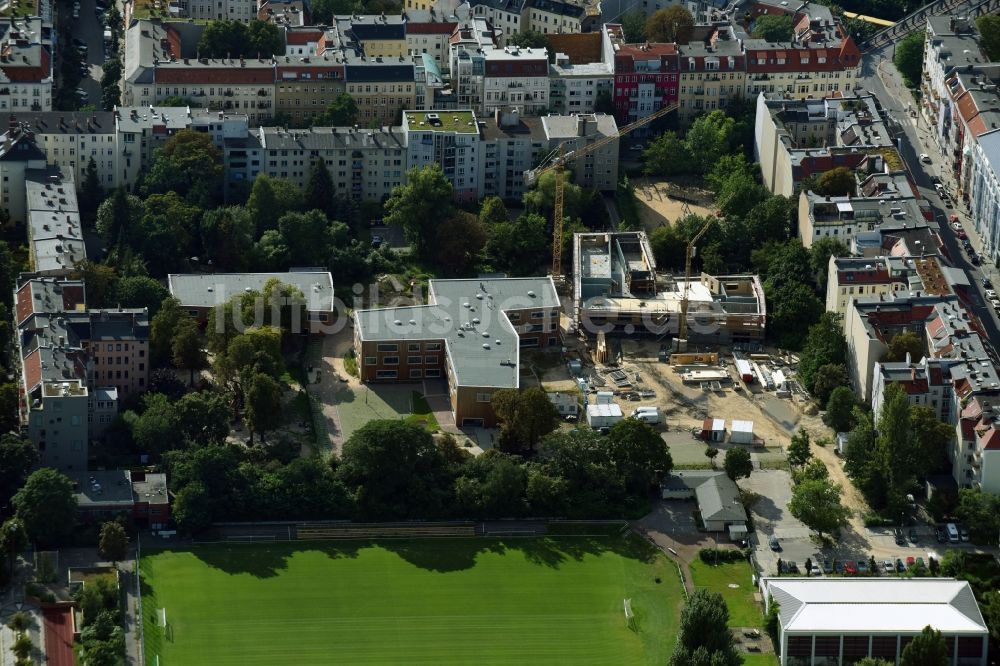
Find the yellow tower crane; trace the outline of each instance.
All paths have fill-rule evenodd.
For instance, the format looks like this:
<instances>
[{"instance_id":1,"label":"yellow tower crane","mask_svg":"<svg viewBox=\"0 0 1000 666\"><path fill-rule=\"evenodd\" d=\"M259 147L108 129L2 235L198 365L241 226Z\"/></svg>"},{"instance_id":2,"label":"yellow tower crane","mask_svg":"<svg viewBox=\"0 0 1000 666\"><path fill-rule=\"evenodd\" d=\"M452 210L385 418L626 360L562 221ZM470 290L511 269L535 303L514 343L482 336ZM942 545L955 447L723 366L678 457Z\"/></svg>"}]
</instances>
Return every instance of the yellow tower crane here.
<instances>
[{"instance_id":1,"label":"yellow tower crane","mask_svg":"<svg viewBox=\"0 0 1000 666\"><path fill-rule=\"evenodd\" d=\"M688 323L687 318L689 303L689 291L691 279L691 274L692 262L697 250L697 243L706 233L711 226L716 221L716 217L710 216L708 220L691 240L687 243L685 262L685 281L681 303L681 310L677 341L678 347L678 351L684 351L683 347L686 343Z\"/></svg>"},{"instance_id":2,"label":"yellow tower crane","mask_svg":"<svg viewBox=\"0 0 1000 666\"><path fill-rule=\"evenodd\" d=\"M554 277L562 276L562 250L564 190L563 171L568 163L593 152L668 113L677 109L679 105L673 104L662 108L620 129L617 134L606 136L576 150L566 152L563 144L535 169L524 172L525 181L528 187L534 186L542 175L551 172L556 174L554 198L554 209L552 255L552 273Z\"/></svg>"}]
</instances>

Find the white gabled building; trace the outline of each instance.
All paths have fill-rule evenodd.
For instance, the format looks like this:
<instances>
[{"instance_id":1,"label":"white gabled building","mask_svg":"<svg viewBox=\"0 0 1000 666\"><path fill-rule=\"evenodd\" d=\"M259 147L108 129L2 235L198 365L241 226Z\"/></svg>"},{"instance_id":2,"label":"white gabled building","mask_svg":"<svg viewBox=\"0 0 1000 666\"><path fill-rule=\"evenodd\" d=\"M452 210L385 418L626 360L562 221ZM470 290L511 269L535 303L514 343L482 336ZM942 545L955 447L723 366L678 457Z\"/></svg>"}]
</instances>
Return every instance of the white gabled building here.
<instances>
[{"instance_id":1,"label":"white gabled building","mask_svg":"<svg viewBox=\"0 0 1000 666\"><path fill-rule=\"evenodd\" d=\"M856 579L835 577L771 578L760 578L759 585L766 608L778 603L779 641L775 648L781 666L815 666L854 662L870 655L896 664L906 645L928 625L942 633L948 645L951 666L986 666L989 632L969 583L948 578L900 578Z\"/></svg>"}]
</instances>

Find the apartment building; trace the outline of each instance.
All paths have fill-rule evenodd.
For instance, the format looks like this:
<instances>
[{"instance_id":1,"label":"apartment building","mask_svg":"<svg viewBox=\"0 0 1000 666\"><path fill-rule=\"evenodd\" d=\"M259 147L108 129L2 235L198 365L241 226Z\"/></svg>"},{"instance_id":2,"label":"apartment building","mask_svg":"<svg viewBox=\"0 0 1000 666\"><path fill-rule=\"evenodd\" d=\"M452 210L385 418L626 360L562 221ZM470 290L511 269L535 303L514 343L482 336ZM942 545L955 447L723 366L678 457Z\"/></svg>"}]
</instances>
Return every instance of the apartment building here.
<instances>
[{"instance_id":1,"label":"apartment building","mask_svg":"<svg viewBox=\"0 0 1000 666\"><path fill-rule=\"evenodd\" d=\"M258 19L258 0L173 0L172 6L176 5L180 17L198 20L234 20L246 23Z\"/></svg>"},{"instance_id":2,"label":"apartment building","mask_svg":"<svg viewBox=\"0 0 1000 666\"><path fill-rule=\"evenodd\" d=\"M601 15L598 2L583 3L564 0L526 0L522 10L521 31L532 31L543 34L578 34L591 31Z\"/></svg>"},{"instance_id":3,"label":"apartment building","mask_svg":"<svg viewBox=\"0 0 1000 666\"><path fill-rule=\"evenodd\" d=\"M602 94L611 98L614 85L614 71L610 63L600 60L575 65L566 54L556 52L555 63L549 66L549 106L551 111L558 114L593 113L597 110L595 105Z\"/></svg>"},{"instance_id":4,"label":"apartment building","mask_svg":"<svg viewBox=\"0 0 1000 666\"><path fill-rule=\"evenodd\" d=\"M42 465L66 471L87 470L88 440L104 430L116 414L118 398L144 391L148 378L148 317L145 311L125 309L86 311L84 284L80 281L26 274L19 277L14 294L16 334L22 390L18 411L29 438L38 447Z\"/></svg>"},{"instance_id":5,"label":"apartment building","mask_svg":"<svg viewBox=\"0 0 1000 666\"><path fill-rule=\"evenodd\" d=\"M799 193L798 232L804 246L808 248L821 238L829 237L841 241L851 248L857 235L879 230L885 222L905 223L909 222L915 227L926 227L926 221L917 199L910 197L903 199L875 197L826 196L816 194L810 190Z\"/></svg>"},{"instance_id":6,"label":"apartment building","mask_svg":"<svg viewBox=\"0 0 1000 666\"><path fill-rule=\"evenodd\" d=\"M527 188L524 172L531 169L550 151L540 117L524 117L516 110L498 111L481 123L482 137L485 144L484 163L483 196L497 196L509 201L520 201Z\"/></svg>"},{"instance_id":7,"label":"apartment building","mask_svg":"<svg viewBox=\"0 0 1000 666\"><path fill-rule=\"evenodd\" d=\"M452 185L455 199L461 202L476 202L483 191L484 170L485 164L483 158L485 150L481 139L479 126L474 112L470 110L463 111L403 112L402 130L406 136L406 169L434 164L440 165L445 176Z\"/></svg>"},{"instance_id":8,"label":"apartment building","mask_svg":"<svg viewBox=\"0 0 1000 666\"><path fill-rule=\"evenodd\" d=\"M234 194L250 186L258 174L264 173L272 177L284 179L304 188L308 181L312 160L319 158L325 161L337 194L361 201L384 201L395 187L404 183L407 159L406 136L398 127L375 130L348 128L313 128L297 130L274 127L262 127L225 140L224 150L228 191Z\"/></svg>"},{"instance_id":9,"label":"apartment building","mask_svg":"<svg viewBox=\"0 0 1000 666\"><path fill-rule=\"evenodd\" d=\"M944 634L949 666L986 666L990 633L968 582L944 578L880 578L876 580L837 577L775 578L764 577L757 583L766 608L778 602L778 639L775 650L781 666L814 666L855 663L868 656L896 664L907 645L928 625Z\"/></svg>"},{"instance_id":10,"label":"apartment building","mask_svg":"<svg viewBox=\"0 0 1000 666\"><path fill-rule=\"evenodd\" d=\"M30 269L41 276L68 276L80 262L87 258L75 187L71 178L65 178L56 167L51 168L26 170L25 188Z\"/></svg>"},{"instance_id":11,"label":"apartment building","mask_svg":"<svg viewBox=\"0 0 1000 666\"><path fill-rule=\"evenodd\" d=\"M468 4L471 8L471 14L472 18L483 20L494 28L497 45L504 46L510 37L524 31L523 25L527 22L524 12L527 0L469 0ZM411 4L424 5L423 0L406 0L407 6ZM458 13L457 8L451 12Z\"/></svg>"},{"instance_id":12,"label":"apartment building","mask_svg":"<svg viewBox=\"0 0 1000 666\"><path fill-rule=\"evenodd\" d=\"M1000 79L1000 67L992 67L987 70L983 68L972 72L954 71L945 78L953 109L957 110L949 129L936 134L943 150L943 158L950 167L957 186L956 195L968 203L970 199L973 154L979 137L1000 127L1000 97L997 92L997 83Z\"/></svg>"},{"instance_id":13,"label":"apartment building","mask_svg":"<svg viewBox=\"0 0 1000 666\"><path fill-rule=\"evenodd\" d=\"M712 276L704 274L688 283L683 277L658 276L651 246L645 232L615 232L611 233L580 233L574 235L573 270L573 317L580 330L618 332L633 335L677 336L679 329L682 300L688 298L688 340L722 343L761 341L764 336L767 312L763 289L758 277L751 275Z\"/></svg>"},{"instance_id":14,"label":"apartment building","mask_svg":"<svg viewBox=\"0 0 1000 666\"><path fill-rule=\"evenodd\" d=\"M256 19L276 25L281 28L299 28L312 25L308 3L304 0L258 0Z\"/></svg>"},{"instance_id":15,"label":"apartment building","mask_svg":"<svg viewBox=\"0 0 1000 666\"><path fill-rule=\"evenodd\" d=\"M841 166L854 170L869 156L881 155L882 170L888 173L905 172L905 166L894 146L892 137L879 113L872 96L807 100L788 100L759 93L757 97L754 154L761 166L764 185L774 194L793 196L797 185L806 178Z\"/></svg>"},{"instance_id":16,"label":"apartment building","mask_svg":"<svg viewBox=\"0 0 1000 666\"><path fill-rule=\"evenodd\" d=\"M320 44L324 37L324 30L322 26L314 26L298 27L290 26L284 30L285 42L285 55L290 57L295 56L310 56L317 55Z\"/></svg>"},{"instance_id":17,"label":"apartment building","mask_svg":"<svg viewBox=\"0 0 1000 666\"><path fill-rule=\"evenodd\" d=\"M951 456L953 476L960 488L979 488L986 492L996 494L1000 493L1000 390L981 391L970 395L970 385L964 382L961 387L965 402L960 414Z\"/></svg>"},{"instance_id":18,"label":"apartment building","mask_svg":"<svg viewBox=\"0 0 1000 666\"><path fill-rule=\"evenodd\" d=\"M0 115L0 127L11 129L20 127L34 135L36 144L45 154L47 163L67 174L77 183L83 182L90 160L93 159L101 185L109 189L115 187L120 155L116 150L117 140L113 112L76 112L50 111L12 113L5 116Z\"/></svg>"},{"instance_id":19,"label":"apartment building","mask_svg":"<svg viewBox=\"0 0 1000 666\"><path fill-rule=\"evenodd\" d=\"M416 107L416 93L415 66L412 61L403 56L388 59L378 55L374 60L348 55L346 59L345 70L347 79L346 92L354 99L358 109L357 117L360 125L369 126L396 125L400 122L402 111Z\"/></svg>"},{"instance_id":20,"label":"apartment building","mask_svg":"<svg viewBox=\"0 0 1000 666\"><path fill-rule=\"evenodd\" d=\"M20 125L9 127L0 138L0 204L7 212L14 224L27 222L27 206L25 192L26 173L33 170L44 170L46 166L46 155L38 146L32 131Z\"/></svg>"},{"instance_id":21,"label":"apartment building","mask_svg":"<svg viewBox=\"0 0 1000 666\"><path fill-rule=\"evenodd\" d=\"M856 298L869 297L890 297L901 292L910 290L910 279L914 274L911 264L914 260L903 257L890 256L870 257L839 257L831 256L828 265L828 273L825 306L826 311L844 316Z\"/></svg>"},{"instance_id":22,"label":"apartment building","mask_svg":"<svg viewBox=\"0 0 1000 666\"><path fill-rule=\"evenodd\" d=\"M973 25L967 17L945 16L929 16L926 22L926 35L924 49L924 61L920 84L922 93L920 111L931 128L944 158L950 163L952 156L945 154L946 137L954 131L955 114L947 80L950 74L957 71L971 72L990 61L981 52Z\"/></svg>"},{"instance_id":23,"label":"apartment building","mask_svg":"<svg viewBox=\"0 0 1000 666\"><path fill-rule=\"evenodd\" d=\"M485 56L497 45L496 32L485 19L478 18L468 23L460 24L450 39L449 60L449 70L458 108L482 109L484 98Z\"/></svg>"},{"instance_id":24,"label":"apartment building","mask_svg":"<svg viewBox=\"0 0 1000 666\"><path fill-rule=\"evenodd\" d=\"M36 17L11 18L0 23L0 109L14 112L25 111L48 111L52 109L53 80L52 29L50 24Z\"/></svg>"},{"instance_id":25,"label":"apartment building","mask_svg":"<svg viewBox=\"0 0 1000 666\"><path fill-rule=\"evenodd\" d=\"M409 51L406 37L407 31L406 18L401 16L389 16L382 15L347 15L334 17L334 26L327 34L327 49L349 49L357 55L370 59L381 58L392 60L408 55Z\"/></svg>"},{"instance_id":26,"label":"apartment building","mask_svg":"<svg viewBox=\"0 0 1000 666\"><path fill-rule=\"evenodd\" d=\"M325 53L300 56L287 55L283 58L277 58L275 93L274 98L276 113L289 117L295 126L308 125L311 118L324 112L336 98L347 90L345 62L337 52ZM308 49L311 47L299 45L299 49Z\"/></svg>"},{"instance_id":27,"label":"apartment building","mask_svg":"<svg viewBox=\"0 0 1000 666\"><path fill-rule=\"evenodd\" d=\"M449 65L449 49L451 38L459 24L453 15L446 17L440 15L433 9L429 11L419 10L404 10L403 15L405 22L407 53L411 56L425 55L431 57L439 68L447 69Z\"/></svg>"},{"instance_id":28,"label":"apartment building","mask_svg":"<svg viewBox=\"0 0 1000 666\"><path fill-rule=\"evenodd\" d=\"M620 125L625 125L647 116L663 107L677 104L679 98L680 76L676 45L659 43L634 45L624 43L624 35L620 25L606 25L602 36L604 53L613 53L614 73L614 99L616 119ZM648 134L649 129L637 129L639 136Z\"/></svg>"},{"instance_id":29,"label":"apartment building","mask_svg":"<svg viewBox=\"0 0 1000 666\"><path fill-rule=\"evenodd\" d=\"M970 190L969 210L974 225L983 242L983 253L996 265L1000 260L1000 130L991 130L979 136L971 149Z\"/></svg>"},{"instance_id":30,"label":"apartment building","mask_svg":"<svg viewBox=\"0 0 1000 666\"><path fill-rule=\"evenodd\" d=\"M247 132L248 118L247 114L215 112L187 107L123 107L115 107L114 114L116 134L115 152L118 162L115 186L131 187L137 180L141 172L151 166L157 150L172 136L182 129L191 129L207 133L215 145L221 149L226 138L239 136Z\"/></svg>"},{"instance_id":31,"label":"apartment building","mask_svg":"<svg viewBox=\"0 0 1000 666\"><path fill-rule=\"evenodd\" d=\"M582 187L604 191L613 191L617 189L619 144L617 138L618 128L613 115L601 114L580 114L568 116L547 115L542 117L542 126L548 145L554 148L558 146L567 154L576 152L596 142L610 138L614 139L589 153L571 160L568 165L573 174L573 181Z\"/></svg>"},{"instance_id":32,"label":"apartment building","mask_svg":"<svg viewBox=\"0 0 1000 666\"><path fill-rule=\"evenodd\" d=\"M493 49L485 52L484 63L482 105L480 112L490 116L494 111L515 107L526 115L538 115L549 107L548 53L545 48L525 48L514 46L509 46L501 49Z\"/></svg>"},{"instance_id":33,"label":"apartment building","mask_svg":"<svg viewBox=\"0 0 1000 666\"><path fill-rule=\"evenodd\" d=\"M820 98L838 93L851 94L857 86L862 54L854 41L834 18L827 6L809 4L805 11L790 4L780 5L782 13L793 15L793 39L787 43L770 43L764 40L741 35L746 59L746 97L755 97L760 93L773 93L789 99ZM766 13L774 14L775 5L767 5ZM758 3L758 11L767 3Z\"/></svg>"},{"instance_id":34,"label":"apartment building","mask_svg":"<svg viewBox=\"0 0 1000 666\"><path fill-rule=\"evenodd\" d=\"M354 311L354 349L362 382L417 382L445 380L455 423L462 427L496 427L496 417L490 400L497 389L519 389L520 349L525 348L557 349L560 344L559 318L560 302L551 278L487 278L483 279L430 280L427 305Z\"/></svg>"},{"instance_id":35,"label":"apartment building","mask_svg":"<svg viewBox=\"0 0 1000 666\"><path fill-rule=\"evenodd\" d=\"M306 321L301 322L301 332L322 333L324 325L332 324L336 315L336 306L331 272L302 269L279 273L226 273L204 274L168 274L168 288L172 296L180 301L181 307L202 324L207 323L212 310L223 305L236 296L251 292L263 293L268 283L275 280L299 290L305 302Z\"/></svg>"},{"instance_id":36,"label":"apartment building","mask_svg":"<svg viewBox=\"0 0 1000 666\"><path fill-rule=\"evenodd\" d=\"M690 122L696 115L718 109L725 109L733 99L743 99L746 75L746 64L742 46L731 26L712 26L710 33L704 41L700 40L677 46L679 75L678 112L680 120L685 123Z\"/></svg>"}]
</instances>

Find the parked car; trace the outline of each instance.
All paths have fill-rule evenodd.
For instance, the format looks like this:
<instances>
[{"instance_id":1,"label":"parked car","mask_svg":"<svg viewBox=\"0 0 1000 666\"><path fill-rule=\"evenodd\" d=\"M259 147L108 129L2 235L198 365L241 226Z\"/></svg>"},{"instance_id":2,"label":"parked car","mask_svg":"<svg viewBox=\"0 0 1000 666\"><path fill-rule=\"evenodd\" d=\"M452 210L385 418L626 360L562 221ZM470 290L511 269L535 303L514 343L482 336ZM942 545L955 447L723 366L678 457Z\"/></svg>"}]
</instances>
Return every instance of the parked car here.
<instances>
[{"instance_id":1,"label":"parked car","mask_svg":"<svg viewBox=\"0 0 1000 666\"><path fill-rule=\"evenodd\" d=\"M896 572L900 573L904 572L906 568L901 558L897 558L895 561Z\"/></svg>"},{"instance_id":2,"label":"parked car","mask_svg":"<svg viewBox=\"0 0 1000 666\"><path fill-rule=\"evenodd\" d=\"M931 159L929 155L925 153L921 153L919 156L920 161L924 163L931 163Z\"/></svg>"},{"instance_id":3,"label":"parked car","mask_svg":"<svg viewBox=\"0 0 1000 666\"><path fill-rule=\"evenodd\" d=\"M908 533L908 538L911 544L918 544L918 537L917 533L915 529L910 529Z\"/></svg>"},{"instance_id":4,"label":"parked car","mask_svg":"<svg viewBox=\"0 0 1000 666\"><path fill-rule=\"evenodd\" d=\"M79 48L87 48L87 43L80 38L72 38L71 42L74 47Z\"/></svg>"},{"instance_id":5,"label":"parked car","mask_svg":"<svg viewBox=\"0 0 1000 666\"><path fill-rule=\"evenodd\" d=\"M855 575L859 572L854 562L850 561L844 562L844 573L847 575Z\"/></svg>"},{"instance_id":6,"label":"parked car","mask_svg":"<svg viewBox=\"0 0 1000 666\"><path fill-rule=\"evenodd\" d=\"M788 572L792 574L796 574L800 573L799 567L795 561L789 561L787 564L788 568Z\"/></svg>"},{"instance_id":7,"label":"parked car","mask_svg":"<svg viewBox=\"0 0 1000 666\"><path fill-rule=\"evenodd\" d=\"M862 574L868 573L868 562L862 560L858 560L856 566L857 573Z\"/></svg>"},{"instance_id":8,"label":"parked car","mask_svg":"<svg viewBox=\"0 0 1000 666\"><path fill-rule=\"evenodd\" d=\"M772 535L769 539L769 546L772 551L779 552L781 551L781 547L779 542L776 536Z\"/></svg>"},{"instance_id":9,"label":"parked car","mask_svg":"<svg viewBox=\"0 0 1000 666\"><path fill-rule=\"evenodd\" d=\"M906 545L906 541L905 536L902 529L897 528L894 530L895 542L898 545Z\"/></svg>"},{"instance_id":10,"label":"parked car","mask_svg":"<svg viewBox=\"0 0 1000 666\"><path fill-rule=\"evenodd\" d=\"M85 102L87 101L89 96L86 91L81 88L77 88L75 92L80 99Z\"/></svg>"},{"instance_id":11,"label":"parked car","mask_svg":"<svg viewBox=\"0 0 1000 666\"><path fill-rule=\"evenodd\" d=\"M835 560L833 565L835 574L844 574L844 563Z\"/></svg>"},{"instance_id":12,"label":"parked car","mask_svg":"<svg viewBox=\"0 0 1000 666\"><path fill-rule=\"evenodd\" d=\"M915 557L913 556L908 556L906 559L906 564L907 568L912 568L915 564Z\"/></svg>"},{"instance_id":13,"label":"parked car","mask_svg":"<svg viewBox=\"0 0 1000 666\"><path fill-rule=\"evenodd\" d=\"M941 183L940 177L936 176L938 175L933 175L931 178L931 182L936 185Z\"/></svg>"},{"instance_id":14,"label":"parked car","mask_svg":"<svg viewBox=\"0 0 1000 666\"><path fill-rule=\"evenodd\" d=\"M979 266L981 263L981 259L979 255L975 253L971 253L970 258L970 262L975 266Z\"/></svg>"},{"instance_id":15,"label":"parked car","mask_svg":"<svg viewBox=\"0 0 1000 666\"><path fill-rule=\"evenodd\" d=\"M942 528L936 528L935 533L935 538L938 543L946 543L948 540L947 535Z\"/></svg>"},{"instance_id":16,"label":"parked car","mask_svg":"<svg viewBox=\"0 0 1000 666\"><path fill-rule=\"evenodd\" d=\"M970 535L967 527L960 527L960 535L961 541L966 542L970 542Z\"/></svg>"},{"instance_id":17,"label":"parked car","mask_svg":"<svg viewBox=\"0 0 1000 666\"><path fill-rule=\"evenodd\" d=\"M985 288L992 289L993 285L991 281L988 277L983 277L981 280L982 286Z\"/></svg>"},{"instance_id":18,"label":"parked car","mask_svg":"<svg viewBox=\"0 0 1000 666\"><path fill-rule=\"evenodd\" d=\"M384 242L383 236L376 235L372 235L371 240L371 248L378 249Z\"/></svg>"},{"instance_id":19,"label":"parked car","mask_svg":"<svg viewBox=\"0 0 1000 666\"><path fill-rule=\"evenodd\" d=\"M833 565L829 559L824 559L822 563L822 569L824 573L829 574L833 572Z\"/></svg>"},{"instance_id":20,"label":"parked car","mask_svg":"<svg viewBox=\"0 0 1000 666\"><path fill-rule=\"evenodd\" d=\"M990 302L991 306L995 309L1000 310L1000 299L994 298L990 300Z\"/></svg>"},{"instance_id":21,"label":"parked car","mask_svg":"<svg viewBox=\"0 0 1000 666\"><path fill-rule=\"evenodd\" d=\"M985 294L988 300L989 299L996 299L997 297L997 293L995 290L991 289L986 289Z\"/></svg>"},{"instance_id":22,"label":"parked car","mask_svg":"<svg viewBox=\"0 0 1000 666\"><path fill-rule=\"evenodd\" d=\"M783 574L788 573L788 568L787 563L783 560L779 559L777 567L779 574Z\"/></svg>"},{"instance_id":23,"label":"parked car","mask_svg":"<svg viewBox=\"0 0 1000 666\"><path fill-rule=\"evenodd\" d=\"M882 566L883 564L883 569L886 574L891 574L895 572L893 561L888 559L883 561Z\"/></svg>"},{"instance_id":24,"label":"parked car","mask_svg":"<svg viewBox=\"0 0 1000 666\"><path fill-rule=\"evenodd\" d=\"M964 240L968 238L967 233L962 230L957 230L956 235L959 239Z\"/></svg>"},{"instance_id":25,"label":"parked car","mask_svg":"<svg viewBox=\"0 0 1000 666\"><path fill-rule=\"evenodd\" d=\"M810 569L809 574L816 577L823 575L823 571L817 564L813 564L812 568Z\"/></svg>"},{"instance_id":26,"label":"parked car","mask_svg":"<svg viewBox=\"0 0 1000 666\"><path fill-rule=\"evenodd\" d=\"M925 564L923 558L921 557L917 557L916 559L915 566L918 568L925 568Z\"/></svg>"}]
</instances>

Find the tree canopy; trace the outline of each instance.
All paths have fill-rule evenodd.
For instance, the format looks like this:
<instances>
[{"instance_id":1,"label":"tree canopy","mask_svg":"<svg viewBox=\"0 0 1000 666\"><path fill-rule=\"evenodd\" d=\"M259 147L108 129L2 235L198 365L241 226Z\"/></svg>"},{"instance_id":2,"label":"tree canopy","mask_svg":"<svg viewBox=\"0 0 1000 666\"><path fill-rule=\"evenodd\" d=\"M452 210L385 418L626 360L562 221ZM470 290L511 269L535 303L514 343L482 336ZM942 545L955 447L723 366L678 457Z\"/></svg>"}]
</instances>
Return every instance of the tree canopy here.
<instances>
[{"instance_id":1,"label":"tree canopy","mask_svg":"<svg viewBox=\"0 0 1000 666\"><path fill-rule=\"evenodd\" d=\"M811 529L821 535L834 533L846 524L851 514L850 510L841 504L841 486L824 479L806 479L796 485L788 505L790 513Z\"/></svg>"},{"instance_id":2,"label":"tree canopy","mask_svg":"<svg viewBox=\"0 0 1000 666\"><path fill-rule=\"evenodd\" d=\"M645 36L648 41L686 44L689 40L694 27L694 18L690 11L682 5L672 5L663 9L658 10L647 19L645 27Z\"/></svg>"},{"instance_id":3,"label":"tree canopy","mask_svg":"<svg viewBox=\"0 0 1000 666\"><path fill-rule=\"evenodd\" d=\"M385 215L384 220L387 225L398 226L403 229L406 239L414 248L419 257L430 258L437 223L451 214L452 206L452 186L445 176L439 164L434 163L424 167L414 167L408 171L405 184L395 187L385 205Z\"/></svg>"},{"instance_id":4,"label":"tree canopy","mask_svg":"<svg viewBox=\"0 0 1000 666\"><path fill-rule=\"evenodd\" d=\"M681 612L678 640L670 660L670 666L740 666L742 660L735 648L732 633L729 627L729 612L723 597L718 593L699 588L689 598Z\"/></svg>"},{"instance_id":5,"label":"tree canopy","mask_svg":"<svg viewBox=\"0 0 1000 666\"><path fill-rule=\"evenodd\" d=\"M787 42L791 41L793 30L793 23L791 14L770 15L766 14L758 17L753 24L751 35L756 38L763 39L769 42Z\"/></svg>"},{"instance_id":6,"label":"tree canopy","mask_svg":"<svg viewBox=\"0 0 1000 666\"><path fill-rule=\"evenodd\" d=\"M923 67L924 43L925 33L921 31L916 31L896 42L895 47L895 54L893 58L893 62L909 88L915 88L919 83Z\"/></svg>"},{"instance_id":7,"label":"tree canopy","mask_svg":"<svg viewBox=\"0 0 1000 666\"><path fill-rule=\"evenodd\" d=\"M12 503L29 536L34 540L49 545L59 543L71 533L74 524L77 504L72 482L65 475L51 468L42 468L33 472L13 497Z\"/></svg>"},{"instance_id":8,"label":"tree canopy","mask_svg":"<svg viewBox=\"0 0 1000 666\"><path fill-rule=\"evenodd\" d=\"M198 47L199 56L207 58L269 58L274 55L281 55L284 51L284 41L278 26L269 22L253 20L248 23L234 20L209 21L202 34Z\"/></svg>"},{"instance_id":9,"label":"tree canopy","mask_svg":"<svg viewBox=\"0 0 1000 666\"><path fill-rule=\"evenodd\" d=\"M976 19L976 25L979 35L979 42L981 47L986 54L989 61L994 62L1000 61L1000 16L993 14L984 14Z\"/></svg>"}]
</instances>

